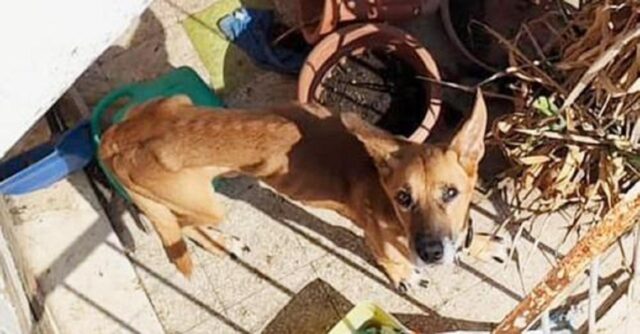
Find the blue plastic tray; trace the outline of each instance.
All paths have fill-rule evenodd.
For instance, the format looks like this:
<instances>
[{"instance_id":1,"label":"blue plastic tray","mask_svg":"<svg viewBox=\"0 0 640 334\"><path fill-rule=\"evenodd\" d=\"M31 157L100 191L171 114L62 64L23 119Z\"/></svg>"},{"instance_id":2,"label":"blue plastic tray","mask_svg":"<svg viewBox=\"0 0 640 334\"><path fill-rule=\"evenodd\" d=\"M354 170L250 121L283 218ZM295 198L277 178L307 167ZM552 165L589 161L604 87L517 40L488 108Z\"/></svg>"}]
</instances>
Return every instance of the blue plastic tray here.
<instances>
[{"instance_id":1,"label":"blue plastic tray","mask_svg":"<svg viewBox=\"0 0 640 334\"><path fill-rule=\"evenodd\" d=\"M0 194L17 195L28 193L48 186L64 178L70 174L85 167L93 157L94 153L91 136L91 130L89 122L84 122L64 133L55 141L38 146L5 162L0 165Z\"/></svg>"}]
</instances>

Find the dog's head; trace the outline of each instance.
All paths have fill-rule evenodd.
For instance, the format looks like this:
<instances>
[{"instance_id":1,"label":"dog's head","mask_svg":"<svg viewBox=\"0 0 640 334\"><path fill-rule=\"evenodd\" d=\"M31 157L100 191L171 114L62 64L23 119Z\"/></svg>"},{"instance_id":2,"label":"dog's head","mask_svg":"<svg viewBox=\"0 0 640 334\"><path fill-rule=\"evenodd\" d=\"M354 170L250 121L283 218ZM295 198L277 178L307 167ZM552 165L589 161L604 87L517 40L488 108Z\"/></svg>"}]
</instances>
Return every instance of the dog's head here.
<instances>
[{"instance_id":1,"label":"dog's head","mask_svg":"<svg viewBox=\"0 0 640 334\"><path fill-rule=\"evenodd\" d=\"M487 120L486 106L479 90L472 114L448 145L420 145L391 135L365 122L353 113L343 113L342 120L345 125L363 144L376 165L382 186L393 205L395 212L407 234L412 261L416 265L423 264L452 263L456 253L466 240L468 225L468 212L477 178L478 165L484 154L484 137Z\"/></svg>"}]
</instances>

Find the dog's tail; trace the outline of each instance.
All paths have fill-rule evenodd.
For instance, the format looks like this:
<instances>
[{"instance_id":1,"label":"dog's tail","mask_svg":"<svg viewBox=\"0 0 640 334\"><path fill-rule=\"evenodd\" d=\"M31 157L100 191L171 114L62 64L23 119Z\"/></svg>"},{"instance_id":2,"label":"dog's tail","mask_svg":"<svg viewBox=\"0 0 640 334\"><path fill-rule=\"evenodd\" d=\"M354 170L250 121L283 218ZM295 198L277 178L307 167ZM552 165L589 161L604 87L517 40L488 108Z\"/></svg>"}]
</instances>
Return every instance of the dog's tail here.
<instances>
[{"instance_id":1,"label":"dog's tail","mask_svg":"<svg viewBox=\"0 0 640 334\"><path fill-rule=\"evenodd\" d=\"M190 254L185 241L182 239L170 246L164 248L167 256L170 260L185 277L190 278L192 274L193 268L193 264L191 259Z\"/></svg>"}]
</instances>

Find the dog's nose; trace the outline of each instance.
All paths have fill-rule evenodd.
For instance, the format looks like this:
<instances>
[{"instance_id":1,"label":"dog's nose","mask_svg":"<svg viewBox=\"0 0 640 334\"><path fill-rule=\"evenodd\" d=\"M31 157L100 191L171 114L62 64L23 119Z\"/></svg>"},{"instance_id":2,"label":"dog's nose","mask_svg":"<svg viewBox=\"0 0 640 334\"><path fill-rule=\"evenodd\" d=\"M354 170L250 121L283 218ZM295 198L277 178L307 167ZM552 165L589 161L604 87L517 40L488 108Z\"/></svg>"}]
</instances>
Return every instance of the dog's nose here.
<instances>
[{"instance_id":1,"label":"dog's nose","mask_svg":"<svg viewBox=\"0 0 640 334\"><path fill-rule=\"evenodd\" d=\"M423 234L419 234L416 238L416 250L419 256L424 262L429 263L433 263L442 260L444 253L444 246L442 240L434 238L428 236Z\"/></svg>"}]
</instances>

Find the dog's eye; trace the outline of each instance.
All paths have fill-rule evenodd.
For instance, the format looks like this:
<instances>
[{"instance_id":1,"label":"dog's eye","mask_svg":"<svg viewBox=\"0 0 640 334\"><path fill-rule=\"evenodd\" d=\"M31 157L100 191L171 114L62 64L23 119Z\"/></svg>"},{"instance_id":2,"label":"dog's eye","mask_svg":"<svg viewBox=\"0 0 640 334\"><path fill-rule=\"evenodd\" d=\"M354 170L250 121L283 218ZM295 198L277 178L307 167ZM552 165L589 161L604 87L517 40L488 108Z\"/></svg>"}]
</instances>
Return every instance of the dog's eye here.
<instances>
[{"instance_id":1,"label":"dog's eye","mask_svg":"<svg viewBox=\"0 0 640 334\"><path fill-rule=\"evenodd\" d=\"M443 202L447 203L451 201L457 197L459 193L458 189L455 189L457 188L450 186L446 186L443 191L442 198Z\"/></svg>"},{"instance_id":2,"label":"dog's eye","mask_svg":"<svg viewBox=\"0 0 640 334\"><path fill-rule=\"evenodd\" d=\"M412 207L413 205L413 199L410 193L407 189L399 190L395 197L395 199L398 203L398 204L404 208L408 209Z\"/></svg>"}]
</instances>

